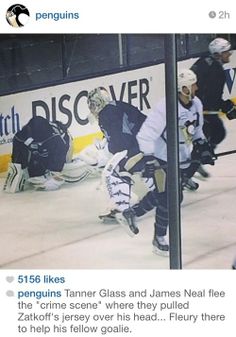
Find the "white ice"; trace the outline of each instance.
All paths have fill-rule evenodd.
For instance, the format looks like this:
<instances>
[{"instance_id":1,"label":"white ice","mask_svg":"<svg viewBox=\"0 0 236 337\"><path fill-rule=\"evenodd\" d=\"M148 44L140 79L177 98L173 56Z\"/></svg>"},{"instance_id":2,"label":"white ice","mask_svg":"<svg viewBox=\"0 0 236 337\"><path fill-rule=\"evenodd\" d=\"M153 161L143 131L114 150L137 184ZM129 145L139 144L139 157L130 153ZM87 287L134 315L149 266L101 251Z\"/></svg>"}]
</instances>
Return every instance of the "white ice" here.
<instances>
[{"instance_id":1,"label":"white ice","mask_svg":"<svg viewBox=\"0 0 236 337\"><path fill-rule=\"evenodd\" d=\"M63 185L60 190L49 192L38 192L30 190L14 194L2 193L3 177L0 181L0 267L6 269L123 269L169 269L169 258L159 256L152 254L152 243L154 216L153 212L137 220L141 231L136 237L130 238L119 225L101 223L98 217L99 212L105 207L106 200L102 191L96 189L99 184L99 178L92 178L80 183ZM203 181L198 180L200 187L196 192L184 192L184 201L181 208L182 238L182 253L183 269L230 269L236 253L236 154L219 158L213 167L208 165L204 167L210 172L211 177ZM232 150L236 149L236 121L225 121L228 134L223 143L218 147L216 152Z\"/></svg>"}]
</instances>

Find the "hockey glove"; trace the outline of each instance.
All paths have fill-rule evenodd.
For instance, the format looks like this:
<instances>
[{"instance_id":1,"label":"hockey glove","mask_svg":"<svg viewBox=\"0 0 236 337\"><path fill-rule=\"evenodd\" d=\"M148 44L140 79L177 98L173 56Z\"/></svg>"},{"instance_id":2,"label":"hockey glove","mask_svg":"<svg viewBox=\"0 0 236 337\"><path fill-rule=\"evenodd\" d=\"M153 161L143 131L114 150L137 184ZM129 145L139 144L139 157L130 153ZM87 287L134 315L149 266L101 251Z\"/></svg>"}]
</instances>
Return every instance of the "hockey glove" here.
<instances>
[{"instance_id":1,"label":"hockey glove","mask_svg":"<svg viewBox=\"0 0 236 337\"><path fill-rule=\"evenodd\" d=\"M156 168L157 164L156 160L153 156L149 155L145 156L144 155L145 162L145 166L143 172L143 177L150 178L152 178L154 175Z\"/></svg>"},{"instance_id":2,"label":"hockey glove","mask_svg":"<svg viewBox=\"0 0 236 337\"><path fill-rule=\"evenodd\" d=\"M236 119L236 106L233 106L226 114L226 115L229 120Z\"/></svg>"},{"instance_id":3,"label":"hockey glove","mask_svg":"<svg viewBox=\"0 0 236 337\"><path fill-rule=\"evenodd\" d=\"M207 164L214 165L214 154L209 144L206 140L202 139L199 139L193 142L193 147L192 158L195 159L199 159L201 162L201 164Z\"/></svg>"},{"instance_id":4,"label":"hockey glove","mask_svg":"<svg viewBox=\"0 0 236 337\"><path fill-rule=\"evenodd\" d=\"M222 111L224 111L226 115L229 120L236 119L236 106L235 106L233 101L229 99L227 100L222 101L221 107Z\"/></svg>"}]
</instances>

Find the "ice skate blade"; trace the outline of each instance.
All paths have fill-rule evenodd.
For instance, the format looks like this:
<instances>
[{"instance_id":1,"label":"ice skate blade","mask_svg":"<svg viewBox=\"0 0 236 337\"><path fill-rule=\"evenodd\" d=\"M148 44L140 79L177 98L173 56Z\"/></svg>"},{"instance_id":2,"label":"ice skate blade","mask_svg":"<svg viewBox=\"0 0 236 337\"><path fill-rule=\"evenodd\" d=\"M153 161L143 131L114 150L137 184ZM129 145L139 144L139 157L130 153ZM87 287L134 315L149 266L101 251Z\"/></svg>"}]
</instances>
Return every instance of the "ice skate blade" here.
<instances>
[{"instance_id":1,"label":"ice skate blade","mask_svg":"<svg viewBox=\"0 0 236 337\"><path fill-rule=\"evenodd\" d=\"M115 217L113 218L105 216L100 215L99 218L101 221L101 222L105 224L118 225L119 223Z\"/></svg>"},{"instance_id":2,"label":"ice skate blade","mask_svg":"<svg viewBox=\"0 0 236 337\"><path fill-rule=\"evenodd\" d=\"M153 248L152 252L156 255L158 255L164 257L169 257L169 251L166 251L158 249L157 247L153 246Z\"/></svg>"},{"instance_id":3,"label":"ice skate blade","mask_svg":"<svg viewBox=\"0 0 236 337\"><path fill-rule=\"evenodd\" d=\"M195 188L191 188L184 186L183 191L186 191L192 193L197 191L199 187L198 185L198 187L194 189Z\"/></svg>"},{"instance_id":4,"label":"ice skate blade","mask_svg":"<svg viewBox=\"0 0 236 337\"><path fill-rule=\"evenodd\" d=\"M197 191L198 190L187 189L187 188L182 191L189 193L193 193Z\"/></svg>"}]
</instances>

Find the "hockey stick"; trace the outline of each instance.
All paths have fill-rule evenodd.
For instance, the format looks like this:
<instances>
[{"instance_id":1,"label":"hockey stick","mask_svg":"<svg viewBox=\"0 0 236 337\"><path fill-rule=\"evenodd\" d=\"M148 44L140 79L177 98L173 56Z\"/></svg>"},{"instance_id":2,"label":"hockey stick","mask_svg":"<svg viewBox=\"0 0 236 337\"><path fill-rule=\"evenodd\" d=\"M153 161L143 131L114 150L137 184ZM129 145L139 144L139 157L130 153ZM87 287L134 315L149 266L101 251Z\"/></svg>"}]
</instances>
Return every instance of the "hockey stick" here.
<instances>
[{"instance_id":1,"label":"hockey stick","mask_svg":"<svg viewBox=\"0 0 236 337\"><path fill-rule=\"evenodd\" d=\"M213 159L214 161L218 159L218 157L221 157L233 154L236 154L236 150L230 150L232 151L227 151L214 154L214 158ZM188 160L181 162L179 162L179 165L189 164L193 163L197 163L201 164L201 160L195 159L193 160ZM167 163L163 165L156 166L155 169L159 170L160 169L167 169L168 166Z\"/></svg>"},{"instance_id":2,"label":"hockey stick","mask_svg":"<svg viewBox=\"0 0 236 337\"><path fill-rule=\"evenodd\" d=\"M203 113L205 115L217 115L219 114L224 116L225 114L226 116L226 112L219 110L214 111L204 110ZM236 105L236 97L234 97L230 98L230 99L234 106Z\"/></svg>"},{"instance_id":3,"label":"hockey stick","mask_svg":"<svg viewBox=\"0 0 236 337\"><path fill-rule=\"evenodd\" d=\"M236 153L236 150L230 150L232 151L227 151L219 153L216 153L215 155L216 159L219 157L225 156L229 155L234 154Z\"/></svg>"},{"instance_id":4,"label":"hockey stick","mask_svg":"<svg viewBox=\"0 0 236 337\"><path fill-rule=\"evenodd\" d=\"M228 151L217 153L214 154L214 158L213 159L214 161L218 159L218 157L221 157L233 154L236 154L236 150L231 150L229 151ZM182 162L179 163L180 165L185 164L197 163L201 163L201 160L200 160L194 159L196 160L189 160ZM164 166L167 167L167 165ZM161 169L161 166L160 167Z\"/></svg>"}]
</instances>

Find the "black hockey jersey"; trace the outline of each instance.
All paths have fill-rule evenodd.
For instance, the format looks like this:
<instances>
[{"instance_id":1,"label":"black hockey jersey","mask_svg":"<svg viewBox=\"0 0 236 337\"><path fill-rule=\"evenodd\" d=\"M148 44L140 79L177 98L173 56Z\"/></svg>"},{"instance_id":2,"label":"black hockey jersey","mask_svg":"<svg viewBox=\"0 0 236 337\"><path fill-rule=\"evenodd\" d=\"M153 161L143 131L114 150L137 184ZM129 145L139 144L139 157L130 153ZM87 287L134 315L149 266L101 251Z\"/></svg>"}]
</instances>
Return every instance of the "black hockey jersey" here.
<instances>
[{"instance_id":1,"label":"black hockey jersey","mask_svg":"<svg viewBox=\"0 0 236 337\"><path fill-rule=\"evenodd\" d=\"M202 102L203 106L203 110L208 111L218 111L222 108L222 111L226 112L231 109L233 103L229 100L223 100L222 98L224 87L226 80L225 73L223 67L221 63L210 56L206 57L202 57L195 62L190 69L197 75L197 81L198 89L196 94Z\"/></svg>"},{"instance_id":2,"label":"black hockey jersey","mask_svg":"<svg viewBox=\"0 0 236 337\"><path fill-rule=\"evenodd\" d=\"M105 106L99 114L99 125L105 136L108 142L108 147L109 151L113 154L124 150L128 150L128 157L132 156L140 152L136 136L140 128L146 117L139 109L127 103L120 101L114 101L109 104Z\"/></svg>"},{"instance_id":3,"label":"black hockey jersey","mask_svg":"<svg viewBox=\"0 0 236 337\"><path fill-rule=\"evenodd\" d=\"M57 121L50 123L44 118L40 116L36 116L31 119L20 131L15 134L13 141L12 162L21 164L23 168L28 168L29 176L31 177L43 175L47 170L60 172L62 169L66 161L66 156L70 146L70 136L62 123Z\"/></svg>"}]
</instances>

